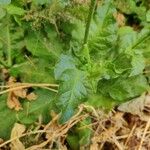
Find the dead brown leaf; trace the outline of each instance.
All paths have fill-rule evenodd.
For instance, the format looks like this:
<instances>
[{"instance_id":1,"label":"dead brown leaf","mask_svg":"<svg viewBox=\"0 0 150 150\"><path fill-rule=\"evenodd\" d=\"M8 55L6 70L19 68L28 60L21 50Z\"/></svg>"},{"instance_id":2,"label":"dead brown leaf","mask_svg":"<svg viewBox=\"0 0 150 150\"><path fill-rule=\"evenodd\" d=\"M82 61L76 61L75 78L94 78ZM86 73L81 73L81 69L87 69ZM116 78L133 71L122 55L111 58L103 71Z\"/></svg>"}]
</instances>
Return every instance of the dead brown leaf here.
<instances>
[{"instance_id":1,"label":"dead brown leaf","mask_svg":"<svg viewBox=\"0 0 150 150\"><path fill-rule=\"evenodd\" d=\"M26 129L24 125L17 123L16 122L12 130L11 135L11 139L13 139L17 137L18 137L18 139L12 140L11 145L11 150L25 150L25 146L23 144L19 139L19 138L23 133L24 131L25 133L25 129Z\"/></svg>"},{"instance_id":2,"label":"dead brown leaf","mask_svg":"<svg viewBox=\"0 0 150 150\"><path fill-rule=\"evenodd\" d=\"M27 94L27 89L19 89L21 90L17 90L13 91L14 95L21 98L26 98Z\"/></svg>"},{"instance_id":3,"label":"dead brown leaf","mask_svg":"<svg viewBox=\"0 0 150 150\"><path fill-rule=\"evenodd\" d=\"M125 19L124 15L118 12L114 14L114 16L116 20L119 27L121 27L125 25Z\"/></svg>"},{"instance_id":4,"label":"dead brown leaf","mask_svg":"<svg viewBox=\"0 0 150 150\"><path fill-rule=\"evenodd\" d=\"M141 96L132 100L122 104L118 107L118 111L119 110L123 112L130 113L134 115L138 115L139 116L141 120L146 121L148 121L149 117L149 114L147 113L150 113L150 95L145 93L144 92Z\"/></svg>"},{"instance_id":5,"label":"dead brown leaf","mask_svg":"<svg viewBox=\"0 0 150 150\"><path fill-rule=\"evenodd\" d=\"M35 93L31 92L30 94L26 95L27 100L31 101L32 100L36 100L37 99L37 95Z\"/></svg>"},{"instance_id":6,"label":"dead brown leaf","mask_svg":"<svg viewBox=\"0 0 150 150\"><path fill-rule=\"evenodd\" d=\"M17 96L12 92L9 92L7 100L7 105L10 109L14 109L13 108L17 111L22 110L22 107L19 101Z\"/></svg>"},{"instance_id":7,"label":"dead brown leaf","mask_svg":"<svg viewBox=\"0 0 150 150\"><path fill-rule=\"evenodd\" d=\"M11 109L16 109L14 110L18 111L23 109L19 100L21 98L25 99L25 98L30 101L33 100L35 100L37 97L33 92L29 94L27 94L27 90L28 92L27 88L21 87L23 88L17 89L15 91L15 86L16 87L20 84L22 83L16 82L16 79L14 77L10 77L8 82L8 86L11 86L9 87L14 88L14 90L13 91L9 91L7 101L7 106Z\"/></svg>"},{"instance_id":8,"label":"dead brown leaf","mask_svg":"<svg viewBox=\"0 0 150 150\"><path fill-rule=\"evenodd\" d=\"M89 111L87 112L91 107L83 105L81 105L79 112L75 115L67 122L64 124L60 124L58 123L59 117L59 115L54 112L51 113L52 120L46 125L40 124L36 130L29 132L21 134L19 137L23 137L28 135L28 137L33 134L37 134L37 140L35 140L39 142L32 143L34 144L28 147L26 144L26 150L37 150L37 149L41 150L46 148L50 150L52 150L56 148L63 150L64 149L65 150L69 149L68 146L66 139L69 132L71 131L72 127L85 118L90 116L92 119L92 123L90 126L93 132L91 139L91 144L86 147L80 147L80 149L101 150L101 149L114 150L133 150L137 149L142 150L146 150L150 149L150 129L149 125L150 123L150 119L148 122L140 120L140 118L136 115L131 115L133 114L121 112L117 110L112 110L111 112L107 113L102 110L103 109L98 109L98 110L93 108ZM4 146L4 148L10 143L15 140L20 140L17 136L1 144L0 147ZM127 120L131 118L136 118L136 116L137 116L139 120L130 120L129 124ZM145 94L145 105L146 103L146 98L149 99L149 96ZM42 130L39 130L40 125ZM130 116L125 116L125 114L127 114ZM149 100L148 103L146 104L149 104Z\"/></svg>"},{"instance_id":9,"label":"dead brown leaf","mask_svg":"<svg viewBox=\"0 0 150 150\"><path fill-rule=\"evenodd\" d=\"M8 70L4 68L2 68L1 71L1 76L3 80L6 80L8 77Z\"/></svg>"},{"instance_id":10,"label":"dead brown leaf","mask_svg":"<svg viewBox=\"0 0 150 150\"><path fill-rule=\"evenodd\" d=\"M0 140L0 144L4 142L4 141L1 137Z\"/></svg>"}]
</instances>

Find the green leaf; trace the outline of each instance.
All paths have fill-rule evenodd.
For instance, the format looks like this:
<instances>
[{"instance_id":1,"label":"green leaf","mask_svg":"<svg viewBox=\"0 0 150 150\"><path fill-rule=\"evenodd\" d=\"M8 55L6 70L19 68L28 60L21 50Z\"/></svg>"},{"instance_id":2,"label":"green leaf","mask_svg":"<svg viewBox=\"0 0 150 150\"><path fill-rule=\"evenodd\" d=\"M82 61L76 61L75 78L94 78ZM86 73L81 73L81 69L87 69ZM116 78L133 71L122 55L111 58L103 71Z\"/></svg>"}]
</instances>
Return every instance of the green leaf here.
<instances>
[{"instance_id":1,"label":"green leaf","mask_svg":"<svg viewBox=\"0 0 150 150\"><path fill-rule=\"evenodd\" d=\"M148 46L143 50L143 54L145 58L147 63L149 64L150 52L150 45L146 45ZM147 42L148 44L150 41L149 39Z\"/></svg>"},{"instance_id":2,"label":"green leaf","mask_svg":"<svg viewBox=\"0 0 150 150\"><path fill-rule=\"evenodd\" d=\"M142 2L140 5L137 5L138 1L139 3L140 1L132 0L128 0L122 1L118 0L114 0L114 3L117 9L118 9L122 12L129 15L131 14L134 15L136 14L140 20L145 21L146 17L145 18L146 8L143 4L147 2L146 1L144 2L141 1ZM135 20L137 19L135 18L134 18ZM147 7L147 4L146 5Z\"/></svg>"},{"instance_id":3,"label":"green leaf","mask_svg":"<svg viewBox=\"0 0 150 150\"><path fill-rule=\"evenodd\" d=\"M132 65L132 70L130 74L130 76L138 75L138 74L142 73L145 67L145 60L143 56L144 55L134 55L132 58L132 63L131 61Z\"/></svg>"},{"instance_id":4,"label":"green leaf","mask_svg":"<svg viewBox=\"0 0 150 150\"><path fill-rule=\"evenodd\" d=\"M130 27L125 27L127 26L120 28L118 32L119 36L119 40L118 43L120 51L119 50L120 54L122 52L126 52L127 54L142 53L142 50L146 47L147 43L146 42L150 37L150 32L149 28L146 27L142 29L139 33L135 31Z\"/></svg>"},{"instance_id":5,"label":"green leaf","mask_svg":"<svg viewBox=\"0 0 150 150\"><path fill-rule=\"evenodd\" d=\"M52 0L34 0L32 1L36 4L40 4L41 5L46 4L52 2Z\"/></svg>"},{"instance_id":6,"label":"green leaf","mask_svg":"<svg viewBox=\"0 0 150 150\"><path fill-rule=\"evenodd\" d=\"M92 122L91 123L91 118L86 118L86 119L80 122L77 127L77 132L79 136L79 141L80 147L87 145L91 144L90 143L91 136L92 134L92 130L88 127Z\"/></svg>"},{"instance_id":7,"label":"green leaf","mask_svg":"<svg viewBox=\"0 0 150 150\"><path fill-rule=\"evenodd\" d=\"M119 39L118 44L119 48L118 46L119 53L121 53L125 51L126 49L131 48L132 48L133 42L134 44L137 39L137 32L133 30L133 28L126 26L123 27L121 27L118 31Z\"/></svg>"},{"instance_id":8,"label":"green leaf","mask_svg":"<svg viewBox=\"0 0 150 150\"><path fill-rule=\"evenodd\" d=\"M98 92L102 93L105 96L109 96L113 98L114 100L118 101L122 101L129 100L140 95L144 92L148 90L149 87L146 78L142 75L137 75L139 76L135 76L128 78L130 77L120 77L116 79L108 80L103 80L99 81L98 90Z\"/></svg>"},{"instance_id":9,"label":"green leaf","mask_svg":"<svg viewBox=\"0 0 150 150\"><path fill-rule=\"evenodd\" d=\"M60 57L59 62L56 64L54 72L56 80L59 80L61 77L64 71L66 71L68 69L75 69L76 68L75 63L76 63L74 59L71 55L63 55L63 53Z\"/></svg>"},{"instance_id":10,"label":"green leaf","mask_svg":"<svg viewBox=\"0 0 150 150\"><path fill-rule=\"evenodd\" d=\"M68 69L62 74L61 79L62 83L60 86L58 99L56 103L56 104L58 108L61 112L61 116L60 121L63 123L67 121L75 112L76 109L80 103L84 101L84 99L87 95L88 93L87 89L88 85L87 80L87 76L85 72L75 69Z\"/></svg>"},{"instance_id":11,"label":"green leaf","mask_svg":"<svg viewBox=\"0 0 150 150\"><path fill-rule=\"evenodd\" d=\"M145 28L143 29L138 33L131 28L129 27L124 27L120 28L118 33L119 37L118 45L119 49L118 53L119 53L115 61L114 62L117 69L118 71L119 69L130 70L128 71L130 75L128 76L133 76L135 75L142 74L145 67L145 59L143 55L143 53L145 50L148 44L148 42L147 42L150 37L150 32L149 28ZM126 59L122 59L121 56L125 58ZM124 69L123 67L124 65Z\"/></svg>"},{"instance_id":12,"label":"green leaf","mask_svg":"<svg viewBox=\"0 0 150 150\"><path fill-rule=\"evenodd\" d=\"M75 19L70 23L73 25L73 29L71 33L72 37L72 39L77 41L80 42L81 42L82 39L83 41L84 35L85 34L83 34L85 30L85 26L83 22L77 19Z\"/></svg>"},{"instance_id":13,"label":"green leaf","mask_svg":"<svg viewBox=\"0 0 150 150\"><path fill-rule=\"evenodd\" d=\"M15 6L11 4L12 5L8 5L6 8L8 14L13 15L24 15L25 14L25 10L23 8Z\"/></svg>"},{"instance_id":14,"label":"green leaf","mask_svg":"<svg viewBox=\"0 0 150 150\"><path fill-rule=\"evenodd\" d=\"M118 74L121 74L126 71L131 70L132 67L131 62L131 58L124 54L120 54L113 62L115 72Z\"/></svg>"},{"instance_id":15,"label":"green leaf","mask_svg":"<svg viewBox=\"0 0 150 150\"><path fill-rule=\"evenodd\" d=\"M123 12L127 14L129 14L133 13L133 12L136 7L136 5L135 0L125 0L127 1L114 0L114 2L117 8L121 9L122 11Z\"/></svg>"},{"instance_id":16,"label":"green leaf","mask_svg":"<svg viewBox=\"0 0 150 150\"><path fill-rule=\"evenodd\" d=\"M20 60L24 60L24 56L22 55L22 51L21 51L24 46L24 40L22 39L24 36L24 30L23 28L18 26L12 22L12 20L7 16L5 20L3 20L1 25L0 28L2 29L0 33L0 43L2 44L0 49L3 53L5 57L6 55L7 61L7 66L11 66L13 61L14 62Z\"/></svg>"},{"instance_id":17,"label":"green leaf","mask_svg":"<svg viewBox=\"0 0 150 150\"><path fill-rule=\"evenodd\" d=\"M87 19L87 15L89 10L89 4L88 3L84 3L84 5L75 5L75 7L72 7L68 8L68 12L72 14L71 15L76 17L78 19L83 20L83 21Z\"/></svg>"},{"instance_id":18,"label":"green leaf","mask_svg":"<svg viewBox=\"0 0 150 150\"><path fill-rule=\"evenodd\" d=\"M6 5L11 3L11 0L0 0L0 5Z\"/></svg>"},{"instance_id":19,"label":"green leaf","mask_svg":"<svg viewBox=\"0 0 150 150\"><path fill-rule=\"evenodd\" d=\"M94 20L91 24L90 33L88 43L89 48L91 52L91 55L94 55L94 59L101 58L106 58L106 55L107 57L109 53L116 44L117 40L117 26L116 21L113 15L114 13L115 15L116 11L111 1L109 0L107 0L101 7L97 9L97 13L94 18Z\"/></svg>"},{"instance_id":20,"label":"green leaf","mask_svg":"<svg viewBox=\"0 0 150 150\"><path fill-rule=\"evenodd\" d=\"M55 28L58 28L53 25L47 24L45 24L45 29L44 29L47 34L48 41L50 42L50 47L52 50L57 52L59 56L60 54L60 53L62 50L64 46L64 45L61 38L60 37L59 33L57 32L60 32L56 30L59 30Z\"/></svg>"},{"instance_id":21,"label":"green leaf","mask_svg":"<svg viewBox=\"0 0 150 150\"><path fill-rule=\"evenodd\" d=\"M2 95L4 96L0 96L0 119L1 117L0 126L0 138L7 139L8 139L13 126L17 119L16 120L16 115L14 111L9 109L6 104L6 99L7 99L6 95Z\"/></svg>"},{"instance_id":22,"label":"green leaf","mask_svg":"<svg viewBox=\"0 0 150 150\"><path fill-rule=\"evenodd\" d=\"M107 110L111 110L117 103L118 105L118 102L114 100L109 96L106 96L102 94L98 93L97 94L91 95L89 96L88 100L85 104L93 106L95 108L105 108Z\"/></svg>"},{"instance_id":23,"label":"green leaf","mask_svg":"<svg viewBox=\"0 0 150 150\"><path fill-rule=\"evenodd\" d=\"M55 94L47 90L37 89L39 90L35 90L35 94L37 95L37 99L34 101L30 102L24 101L23 106L24 109L17 114L17 117L18 121L19 121L24 124L31 124L35 122L39 117L41 114L42 118L42 121L46 123L50 120L50 111L54 108L52 108L54 100Z\"/></svg>"},{"instance_id":24,"label":"green leaf","mask_svg":"<svg viewBox=\"0 0 150 150\"><path fill-rule=\"evenodd\" d=\"M6 95L0 96L0 119L1 117L0 126L0 137L4 139L5 139L9 138L12 128L15 122L20 122L24 124L30 124L36 121L39 117L41 115L43 120L42 121L46 123L50 120L49 112L51 111L53 104L53 102L55 95L47 90L43 90L39 89L41 90L35 90L35 92L37 95L38 96L36 100L31 102L24 100L23 105L23 110L18 112L11 110L7 107L6 101L7 97Z\"/></svg>"},{"instance_id":25,"label":"green leaf","mask_svg":"<svg viewBox=\"0 0 150 150\"><path fill-rule=\"evenodd\" d=\"M51 43L51 40L50 40L44 36L44 34L42 32L38 31L34 32L36 31L30 31L28 34L27 38L26 36L26 46L28 50L29 51L34 55L32 56L36 56L49 59L52 58L54 59L55 57L55 59L59 57L59 55L60 55L58 50L54 48L56 47L52 46L55 44L54 41Z\"/></svg>"},{"instance_id":26,"label":"green leaf","mask_svg":"<svg viewBox=\"0 0 150 150\"><path fill-rule=\"evenodd\" d=\"M6 11L1 7L0 8L0 19L1 19L6 15Z\"/></svg>"},{"instance_id":27,"label":"green leaf","mask_svg":"<svg viewBox=\"0 0 150 150\"><path fill-rule=\"evenodd\" d=\"M150 65L147 65L145 69L147 79L149 84L150 84ZM149 58L150 58L150 57L149 56Z\"/></svg>"},{"instance_id":28,"label":"green leaf","mask_svg":"<svg viewBox=\"0 0 150 150\"><path fill-rule=\"evenodd\" d=\"M92 132L92 130L88 127L91 123L91 118L87 118L83 120L78 123L69 133L67 137L67 141L72 150L77 150L81 148L81 147L85 147L89 145L90 143Z\"/></svg>"},{"instance_id":29,"label":"green leaf","mask_svg":"<svg viewBox=\"0 0 150 150\"><path fill-rule=\"evenodd\" d=\"M79 150L79 145L78 141L79 141L78 135L73 134L69 134L67 137L67 142L71 148L73 150Z\"/></svg>"},{"instance_id":30,"label":"green leaf","mask_svg":"<svg viewBox=\"0 0 150 150\"><path fill-rule=\"evenodd\" d=\"M81 104L87 96L88 95L88 91L90 91L90 84L88 83L87 74L85 71L80 71L82 70L77 69L78 63L71 55L61 55L60 61L56 65L54 72L55 74L55 78L61 82L58 95L58 99L56 100L56 104L58 109L61 114L60 122L64 123L65 122L74 114L79 104Z\"/></svg>"},{"instance_id":31,"label":"green leaf","mask_svg":"<svg viewBox=\"0 0 150 150\"><path fill-rule=\"evenodd\" d=\"M150 22L150 10L148 10L146 14L146 21L149 22Z\"/></svg>"},{"instance_id":32,"label":"green leaf","mask_svg":"<svg viewBox=\"0 0 150 150\"><path fill-rule=\"evenodd\" d=\"M15 65L10 69L10 73L11 75L16 77L20 77L20 78L22 82L41 83L53 83L54 81L53 73L53 69L49 63L48 62L48 61L42 59L39 59L35 60L30 60L33 62L26 62L21 64Z\"/></svg>"}]
</instances>

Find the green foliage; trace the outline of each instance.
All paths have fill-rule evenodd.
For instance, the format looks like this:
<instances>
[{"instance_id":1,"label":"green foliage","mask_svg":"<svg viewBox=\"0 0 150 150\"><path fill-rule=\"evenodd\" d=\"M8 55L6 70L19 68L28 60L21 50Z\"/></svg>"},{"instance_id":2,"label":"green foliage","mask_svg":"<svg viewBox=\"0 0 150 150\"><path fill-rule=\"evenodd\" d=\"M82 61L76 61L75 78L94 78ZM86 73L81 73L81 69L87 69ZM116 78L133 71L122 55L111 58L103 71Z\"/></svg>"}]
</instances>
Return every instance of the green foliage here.
<instances>
[{"instance_id":1,"label":"green foliage","mask_svg":"<svg viewBox=\"0 0 150 150\"><path fill-rule=\"evenodd\" d=\"M6 11L1 7L0 8L0 19L1 19L6 15Z\"/></svg>"},{"instance_id":2,"label":"green foliage","mask_svg":"<svg viewBox=\"0 0 150 150\"><path fill-rule=\"evenodd\" d=\"M47 90L43 90L41 89L39 90L35 90L35 94L38 96L36 100L37 101L30 102L24 101L23 103L23 107L24 109L18 113L17 114L17 121L18 121L24 124L31 124L35 122L38 118L40 116L42 116L42 119L43 123L47 123L48 122L50 118L50 114L49 113L51 110L52 109L55 96L56 95L52 93Z\"/></svg>"},{"instance_id":3,"label":"green foliage","mask_svg":"<svg viewBox=\"0 0 150 150\"><path fill-rule=\"evenodd\" d=\"M74 113L75 109L80 103L84 101L83 99L87 96L88 92L88 86L87 76L86 72L82 71L77 69L73 59L70 55L70 57L66 55L62 55L60 62L57 65L55 69L55 77L56 79L61 81L61 84L59 90L59 96L57 101L56 104L58 108L59 111L59 108L62 114L61 117L61 122L64 122L68 120Z\"/></svg>"},{"instance_id":4,"label":"green foliage","mask_svg":"<svg viewBox=\"0 0 150 150\"><path fill-rule=\"evenodd\" d=\"M91 25L90 35L89 38L88 45L91 53L93 53L95 59L102 57L100 58L105 58L111 51L113 47L114 47L117 40L117 26L116 21L113 15L114 13L115 15L116 11L111 2L110 1L106 1L104 5L101 7L97 9L97 13L94 17L93 23ZM95 56L95 52L97 57L97 58Z\"/></svg>"},{"instance_id":5,"label":"green foliage","mask_svg":"<svg viewBox=\"0 0 150 150\"><path fill-rule=\"evenodd\" d=\"M76 150L80 149L78 148L80 147L88 145L90 142L90 138L92 134L92 133L91 129L87 127L87 126L91 124L91 118L86 118L86 119L77 124L78 125L74 128L73 129L69 134L67 137L67 142L68 142L70 147L72 148L70 149Z\"/></svg>"},{"instance_id":6,"label":"green foliage","mask_svg":"<svg viewBox=\"0 0 150 150\"><path fill-rule=\"evenodd\" d=\"M116 79L108 80L103 80L99 81L98 88L98 92L99 92L107 96L109 96L113 98L115 100L123 101L128 100L134 97L138 96L145 91L148 90L148 85L147 81L145 77L141 75L137 75L139 76L127 77L121 77Z\"/></svg>"},{"instance_id":7,"label":"green foliage","mask_svg":"<svg viewBox=\"0 0 150 150\"><path fill-rule=\"evenodd\" d=\"M150 22L150 10L148 10L146 14L146 21L149 22Z\"/></svg>"},{"instance_id":8,"label":"green foliage","mask_svg":"<svg viewBox=\"0 0 150 150\"><path fill-rule=\"evenodd\" d=\"M17 119L16 118L15 112L11 111L13 110L8 109L7 105L6 104L6 95L2 95L4 96L0 96L0 105L1 103L0 108L0 115L1 119L0 124L0 137L5 139L8 138L9 138L10 133L13 126Z\"/></svg>"},{"instance_id":9,"label":"green foliage","mask_svg":"<svg viewBox=\"0 0 150 150\"><path fill-rule=\"evenodd\" d=\"M144 59L143 54L142 54L147 45L147 43L146 43L149 38L150 33L149 29L144 29L139 33L136 32L132 29L128 27L121 27L119 31L119 39L120 37L119 44L119 52L121 57L119 57L115 60L115 64L117 60L117 63L115 69L117 72L119 69L123 69L122 66L127 67L127 66L130 68L125 68L130 70L130 76L139 75L137 74L142 74L143 71L145 67L145 63ZM121 65L118 66L119 62ZM123 57L125 58L122 58ZM119 59L121 60L118 60ZM122 65L123 64L125 65Z\"/></svg>"},{"instance_id":10,"label":"green foliage","mask_svg":"<svg viewBox=\"0 0 150 150\"><path fill-rule=\"evenodd\" d=\"M88 100L85 104L93 106L95 108L103 108L107 110L111 110L115 105L121 103L118 101L114 101L111 97L107 95L108 96L105 96L99 92L100 93L96 94L90 95Z\"/></svg>"},{"instance_id":11,"label":"green foliage","mask_svg":"<svg viewBox=\"0 0 150 150\"><path fill-rule=\"evenodd\" d=\"M60 60L59 61L55 67L54 74L55 72L55 77L58 81L59 80L64 72L68 69L75 69L76 67L75 61L72 56L66 55L61 55Z\"/></svg>"},{"instance_id":12,"label":"green foliage","mask_svg":"<svg viewBox=\"0 0 150 150\"><path fill-rule=\"evenodd\" d=\"M54 81L54 77L51 75L53 74L53 70L50 65L49 63L42 59L37 60L36 58L35 60L31 60L31 63L30 61L28 62L17 65L15 65L11 68L10 73L12 76L16 77L20 75L20 78L22 82L41 83L53 83Z\"/></svg>"},{"instance_id":13,"label":"green foliage","mask_svg":"<svg viewBox=\"0 0 150 150\"><path fill-rule=\"evenodd\" d=\"M91 124L91 118L88 118L84 120L79 123L77 127L77 131L79 138L79 142L80 146L87 145L90 143L90 138L92 134L92 133L91 129L87 127L87 126Z\"/></svg>"},{"instance_id":14,"label":"green foliage","mask_svg":"<svg viewBox=\"0 0 150 150\"><path fill-rule=\"evenodd\" d=\"M6 102L7 97L6 95L0 96L0 103L1 101L0 110L1 121L0 124L0 137L5 139L10 137L10 132L15 122L21 122L19 123L29 124L33 123L38 119L40 115L42 115L43 123L45 122L46 123L50 119L49 112L51 109L53 105L53 103L54 95L48 91L46 90L35 90L35 92L38 96L39 97L35 100L37 101L30 102L26 100L23 101L23 110L18 112L8 109Z\"/></svg>"},{"instance_id":15,"label":"green foliage","mask_svg":"<svg viewBox=\"0 0 150 150\"><path fill-rule=\"evenodd\" d=\"M23 49L24 45L24 39L23 41L24 33L24 29L17 24L17 23L12 20L13 19L12 16L9 15L7 9L6 10L2 8L0 8L4 11L4 15L1 19L3 20L0 20L1 24L1 29L2 29L0 33L0 45L1 45L0 49L2 53L3 58L1 58L5 63L5 66L9 66L9 68L12 64L12 61L17 61L21 62L18 60L24 60L23 56L22 55L21 49ZM6 57L7 57L7 61L6 63L4 59ZM15 12L11 11L13 12L11 13L17 13ZM8 4L7 8L9 6ZM19 58L16 57L20 56L19 57Z\"/></svg>"},{"instance_id":16,"label":"green foliage","mask_svg":"<svg viewBox=\"0 0 150 150\"><path fill-rule=\"evenodd\" d=\"M39 4L44 5L42 4L50 3L52 1L50 0L34 0L32 1L36 4Z\"/></svg>"},{"instance_id":17,"label":"green foliage","mask_svg":"<svg viewBox=\"0 0 150 150\"><path fill-rule=\"evenodd\" d=\"M78 150L79 149L79 145L78 140L79 142L78 136L73 134L69 134L67 137L67 141L72 150Z\"/></svg>"},{"instance_id":18,"label":"green foliage","mask_svg":"<svg viewBox=\"0 0 150 150\"><path fill-rule=\"evenodd\" d=\"M31 124L38 119L41 114L45 122L50 120L49 114L52 109L60 114L60 122L64 123L72 117L81 103L91 105L96 108L101 108L110 109L117 104L122 103L140 95L144 92L149 90L150 78L149 70L150 50L149 41L150 43L149 7L144 0L140 3L135 0L128 0L124 1L114 0L103 0L93 9L94 13L89 20L86 20L88 12L89 4L81 5L80 2L65 0L39 0L25 1L13 0L9 5L10 1L0 1L0 69L5 68L9 71L9 75L17 78L20 82L49 83L55 83L59 84L58 94L53 94L45 90L31 88L39 97L33 102L28 102L25 100L20 100L24 107L23 111L16 112L7 108L6 103L7 95L0 96L0 116L2 120L0 123L0 137L5 138L9 136L12 127L15 122L20 122L24 124ZM84 127L92 122L90 118L81 122L75 127L73 127L74 131L70 131L67 141L72 149L79 149L80 146L88 144L92 133L89 129ZM125 26L119 26L115 15L119 12L124 14L126 22ZM86 26L88 22L90 25L86 43L84 43ZM0 81L3 83L7 82L1 76ZM82 131L79 129L83 127Z\"/></svg>"},{"instance_id":19,"label":"green foliage","mask_svg":"<svg viewBox=\"0 0 150 150\"><path fill-rule=\"evenodd\" d=\"M72 70L66 70L64 74L63 74L61 79L63 82L60 86L59 93L59 97L56 103L56 104L61 111L62 115L61 122L65 122L66 121L74 114L75 109L82 101L83 103L83 98L87 95L87 91L86 87L87 83L86 78L86 73L76 69L74 70L70 69Z\"/></svg>"},{"instance_id":20,"label":"green foliage","mask_svg":"<svg viewBox=\"0 0 150 150\"><path fill-rule=\"evenodd\" d=\"M24 15L25 13L24 9L21 8L13 5L8 5L6 8L6 9L8 13L8 14L13 15Z\"/></svg>"},{"instance_id":21,"label":"green foliage","mask_svg":"<svg viewBox=\"0 0 150 150\"><path fill-rule=\"evenodd\" d=\"M146 15L145 17L147 6L148 6L144 1L144 0L141 1L141 2L137 0L128 0L122 1L118 0L114 0L114 3L119 10L124 13L129 15L134 14L136 14L138 19L139 19L144 22L146 19ZM135 18L136 20L136 17Z\"/></svg>"},{"instance_id":22,"label":"green foliage","mask_svg":"<svg viewBox=\"0 0 150 150\"><path fill-rule=\"evenodd\" d=\"M124 101L129 100L135 97L140 95L144 91L148 90L149 86L147 82L146 77L142 75L144 69L146 65L145 60L143 53L148 45L148 41L150 37L150 32L149 27L144 27L140 32L132 30L134 29L126 26L118 28L117 23L114 17L116 10L112 2L113 1L105 1L102 6L98 7L90 27L90 33L88 39L87 46L82 46L84 36L79 34L84 30L84 22L74 22L74 30L71 30L72 35L71 48L73 48L73 57L77 59L65 57L61 57L59 63L56 65L55 76L56 79L61 81L61 86L59 92L65 94L66 92L70 92L71 87L69 86L68 90L63 88L65 81L60 79L66 77L67 81L67 85L74 81L73 73L71 76L69 71L64 72L67 69L73 70L76 69L87 72L87 76L86 81L91 84L91 88L90 93L96 97L97 101L92 102L91 97L88 99L85 94L83 96L90 104L102 106L107 106L108 102L112 103L112 106L120 101ZM60 94L58 99L59 103L61 101L66 102L67 98L65 100L61 99L62 95ZM81 104L80 98L76 97L76 103ZM67 109L66 110L63 114L62 112L62 117L66 117ZM69 109L70 114L73 114L73 105L71 110ZM68 104L72 105L72 101L67 100ZM64 102L61 108L65 107ZM106 103L101 101L106 99ZM72 47L73 44L76 47ZM78 89L79 93L81 91ZM65 75L62 73L65 72ZM100 99L98 102L98 98Z\"/></svg>"},{"instance_id":23,"label":"green foliage","mask_svg":"<svg viewBox=\"0 0 150 150\"><path fill-rule=\"evenodd\" d=\"M26 46L28 50L29 51L34 55L32 56L44 57L42 58L46 57L50 57L48 58L52 57L53 58L54 56L57 57L59 56L59 50L58 48L56 52L55 44L54 46L52 42L51 44L50 41L44 37L44 35L37 31L38 32L32 31L30 31L30 32L26 38Z\"/></svg>"},{"instance_id":24,"label":"green foliage","mask_svg":"<svg viewBox=\"0 0 150 150\"><path fill-rule=\"evenodd\" d=\"M0 0L0 5L6 5L11 3L11 0Z\"/></svg>"}]
</instances>

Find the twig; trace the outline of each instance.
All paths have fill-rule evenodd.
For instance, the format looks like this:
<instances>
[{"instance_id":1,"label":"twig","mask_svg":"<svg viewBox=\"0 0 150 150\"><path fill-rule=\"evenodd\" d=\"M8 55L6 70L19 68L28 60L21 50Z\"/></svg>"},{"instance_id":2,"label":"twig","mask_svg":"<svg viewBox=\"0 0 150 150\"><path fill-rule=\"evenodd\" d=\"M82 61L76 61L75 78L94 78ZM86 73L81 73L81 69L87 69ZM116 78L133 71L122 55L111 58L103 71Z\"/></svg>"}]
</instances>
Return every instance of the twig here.
<instances>
[{"instance_id":1,"label":"twig","mask_svg":"<svg viewBox=\"0 0 150 150\"><path fill-rule=\"evenodd\" d=\"M114 134L110 132L108 133L107 129L101 124L100 125L102 128L102 130L103 128L106 133L109 139L113 142L114 142L114 143L118 148L119 150L123 150L122 146L121 145L118 141Z\"/></svg>"},{"instance_id":2,"label":"twig","mask_svg":"<svg viewBox=\"0 0 150 150\"><path fill-rule=\"evenodd\" d=\"M83 115L79 116L83 109L82 105L80 108L79 106L79 111L67 122L51 134L51 135L47 140L42 143L41 144L32 146L26 149L27 150L35 150L43 147L49 143L51 140L52 142L52 139L65 135L71 127L72 127L80 121L86 118L87 116L88 115ZM48 129L49 126L50 128L51 122L52 124L54 120L54 123L56 119L57 121L58 116L57 116L44 128L47 129Z\"/></svg>"},{"instance_id":3,"label":"twig","mask_svg":"<svg viewBox=\"0 0 150 150\"><path fill-rule=\"evenodd\" d=\"M25 136L39 133L44 133L49 131L39 130L37 131L25 133L20 136L17 136L9 140L8 140L5 142L1 144L0 143L0 148L12 142L13 141Z\"/></svg>"},{"instance_id":4,"label":"twig","mask_svg":"<svg viewBox=\"0 0 150 150\"><path fill-rule=\"evenodd\" d=\"M14 86L6 90L0 92L0 95L6 93L11 92L17 90L19 90L23 88L36 87L45 88L49 90L57 93L59 91L49 87L48 86L47 84L25 84L27 85L23 85L14 87Z\"/></svg>"},{"instance_id":5,"label":"twig","mask_svg":"<svg viewBox=\"0 0 150 150\"><path fill-rule=\"evenodd\" d=\"M138 150L142 150L142 145L144 141L144 139L146 135L147 131L150 126L150 119L149 119L146 125L142 138L140 142L140 144Z\"/></svg>"},{"instance_id":6,"label":"twig","mask_svg":"<svg viewBox=\"0 0 150 150\"><path fill-rule=\"evenodd\" d=\"M135 123L132 129L125 142L125 146L126 146L134 131L136 127L136 125Z\"/></svg>"},{"instance_id":7,"label":"twig","mask_svg":"<svg viewBox=\"0 0 150 150\"><path fill-rule=\"evenodd\" d=\"M7 85L1 85L0 87L3 88L8 88L22 86L44 86L47 87L45 86L50 87L59 87L59 85L58 84L54 84L42 83L13 83L15 84Z\"/></svg>"},{"instance_id":8,"label":"twig","mask_svg":"<svg viewBox=\"0 0 150 150\"><path fill-rule=\"evenodd\" d=\"M42 146L46 146L44 145L48 143L52 140L52 138L60 136L66 133L70 128L83 119L86 119L84 118L88 116L86 115L82 115L80 116L81 113L83 109L83 107L79 107L79 111L67 122L55 131L54 132L50 138L46 141L38 145L35 145L28 148L26 149L30 149L33 148L32 150L35 148L38 148ZM54 119L53 117L53 121L52 119L49 124L45 126L46 127L42 130L34 131L22 134L21 136L17 136L1 144L0 143L0 148L12 142L13 141L25 136L34 134L43 133L51 133L52 131L53 130L49 130L50 125L54 122L57 121L58 117L58 114Z\"/></svg>"}]
</instances>

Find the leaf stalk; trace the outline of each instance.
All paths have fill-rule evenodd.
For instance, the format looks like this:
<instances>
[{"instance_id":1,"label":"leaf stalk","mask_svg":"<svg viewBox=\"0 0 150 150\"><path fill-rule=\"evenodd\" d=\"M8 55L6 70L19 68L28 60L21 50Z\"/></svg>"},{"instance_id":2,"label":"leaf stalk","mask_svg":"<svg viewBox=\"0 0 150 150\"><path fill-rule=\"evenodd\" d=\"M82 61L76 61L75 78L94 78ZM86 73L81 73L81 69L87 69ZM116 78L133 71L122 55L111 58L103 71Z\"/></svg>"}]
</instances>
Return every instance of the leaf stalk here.
<instances>
[{"instance_id":1,"label":"leaf stalk","mask_svg":"<svg viewBox=\"0 0 150 150\"><path fill-rule=\"evenodd\" d=\"M9 29L9 25L7 25L7 33L6 31L7 37L7 48L8 62L8 66L11 67L12 66L11 53L11 46L10 35L9 31L10 33Z\"/></svg>"}]
</instances>

